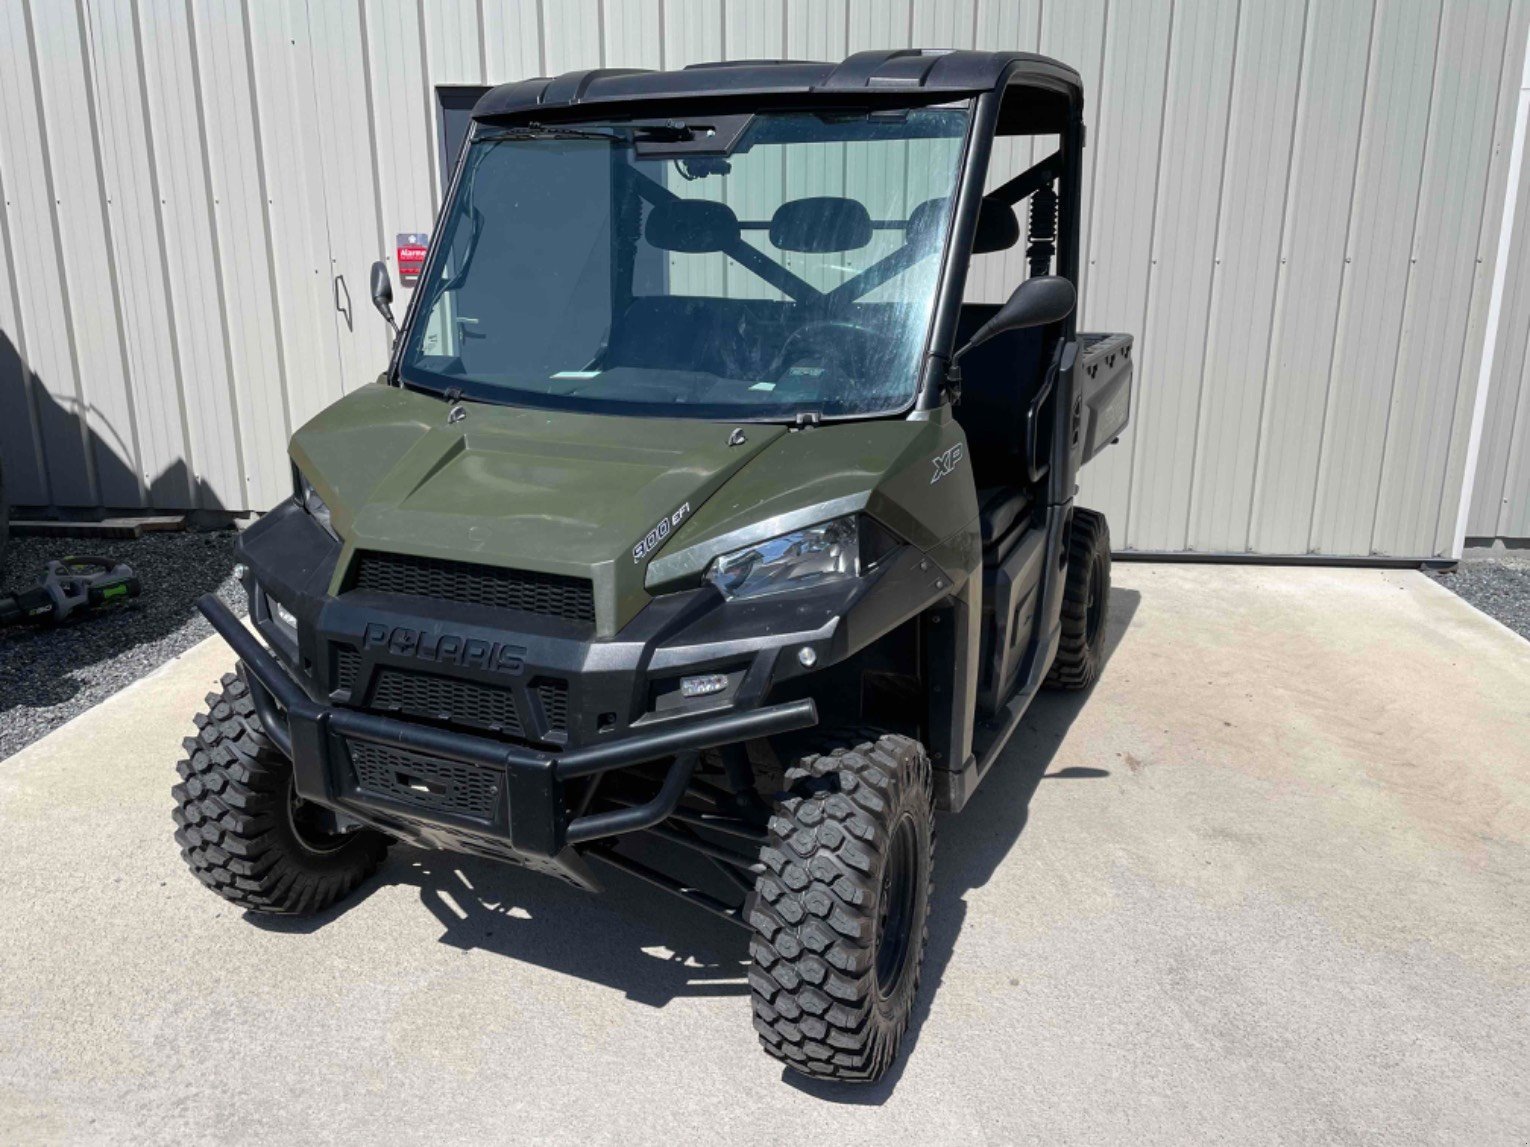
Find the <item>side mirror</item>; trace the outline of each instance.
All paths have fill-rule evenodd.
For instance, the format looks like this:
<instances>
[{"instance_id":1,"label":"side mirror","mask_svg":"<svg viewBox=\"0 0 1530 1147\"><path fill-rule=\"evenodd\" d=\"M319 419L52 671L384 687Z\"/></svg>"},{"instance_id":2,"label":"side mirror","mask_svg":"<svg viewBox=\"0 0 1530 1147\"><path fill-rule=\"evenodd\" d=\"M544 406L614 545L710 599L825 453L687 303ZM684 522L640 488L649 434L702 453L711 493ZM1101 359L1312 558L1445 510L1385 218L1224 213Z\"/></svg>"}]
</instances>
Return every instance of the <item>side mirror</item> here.
<instances>
[{"instance_id":1,"label":"side mirror","mask_svg":"<svg viewBox=\"0 0 1530 1147\"><path fill-rule=\"evenodd\" d=\"M372 264L370 276L371 296L374 305L393 330L395 335L400 332L392 312L391 305L393 297L391 280L386 263L379 259Z\"/></svg>"},{"instance_id":2,"label":"side mirror","mask_svg":"<svg viewBox=\"0 0 1530 1147\"><path fill-rule=\"evenodd\" d=\"M1023 281L989 321L978 329L954 357L953 361L977 346L1002 333L1058 322L1072 313L1076 304L1076 291L1072 283L1063 277L1047 275L1033 277Z\"/></svg>"}]
</instances>

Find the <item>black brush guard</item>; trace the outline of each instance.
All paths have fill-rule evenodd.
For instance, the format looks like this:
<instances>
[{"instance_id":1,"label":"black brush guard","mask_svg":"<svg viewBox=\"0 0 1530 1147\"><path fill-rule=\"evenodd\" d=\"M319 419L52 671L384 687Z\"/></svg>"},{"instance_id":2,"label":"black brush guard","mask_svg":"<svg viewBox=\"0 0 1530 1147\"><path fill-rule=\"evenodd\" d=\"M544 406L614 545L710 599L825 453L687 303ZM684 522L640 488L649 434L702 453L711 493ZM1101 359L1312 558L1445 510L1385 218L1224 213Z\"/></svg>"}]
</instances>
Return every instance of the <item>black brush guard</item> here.
<instances>
[{"instance_id":1,"label":"black brush guard","mask_svg":"<svg viewBox=\"0 0 1530 1147\"><path fill-rule=\"evenodd\" d=\"M593 883L572 847L655 827L675 813L688 788L700 751L811 726L818 722L815 704L807 699L699 720L673 729L632 734L612 742L551 754L468 734L313 701L257 637L216 596L205 595L197 607L240 659L242 671L267 737L292 761L297 795L371 823L423 825L438 831L442 839L460 836L495 839L510 858L589 887ZM350 742L365 742L388 750L492 770L505 776L505 792L493 819L468 823L462 817L369 794L358 800L342 769ZM657 795L641 804L570 817L563 792L563 783L673 756Z\"/></svg>"}]
</instances>

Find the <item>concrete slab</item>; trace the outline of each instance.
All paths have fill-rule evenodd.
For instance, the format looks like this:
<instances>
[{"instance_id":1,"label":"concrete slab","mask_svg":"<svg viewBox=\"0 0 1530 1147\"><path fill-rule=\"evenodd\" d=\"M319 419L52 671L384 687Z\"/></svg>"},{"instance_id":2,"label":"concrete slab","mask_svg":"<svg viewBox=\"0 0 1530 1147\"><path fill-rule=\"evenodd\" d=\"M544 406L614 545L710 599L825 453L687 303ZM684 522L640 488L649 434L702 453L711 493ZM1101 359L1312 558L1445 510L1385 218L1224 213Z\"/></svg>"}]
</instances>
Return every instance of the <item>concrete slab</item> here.
<instances>
[{"instance_id":1,"label":"concrete slab","mask_svg":"<svg viewBox=\"0 0 1530 1147\"><path fill-rule=\"evenodd\" d=\"M399 848L360 900L315 922L262 925L212 897L183 870L169 833L171 767L192 713L229 658L209 642L0 766L0 1139L551 1141L1097 1142L1273 1141L1524 1142L1530 1133L1530 645L1415 572L1117 564L1110 666L1088 699L1044 697L968 812L943 821L923 1010L899 1073L874 1090L842 1091L794 1082L754 1049L738 937L725 925L619 876L601 899L505 867Z\"/></svg>"}]
</instances>

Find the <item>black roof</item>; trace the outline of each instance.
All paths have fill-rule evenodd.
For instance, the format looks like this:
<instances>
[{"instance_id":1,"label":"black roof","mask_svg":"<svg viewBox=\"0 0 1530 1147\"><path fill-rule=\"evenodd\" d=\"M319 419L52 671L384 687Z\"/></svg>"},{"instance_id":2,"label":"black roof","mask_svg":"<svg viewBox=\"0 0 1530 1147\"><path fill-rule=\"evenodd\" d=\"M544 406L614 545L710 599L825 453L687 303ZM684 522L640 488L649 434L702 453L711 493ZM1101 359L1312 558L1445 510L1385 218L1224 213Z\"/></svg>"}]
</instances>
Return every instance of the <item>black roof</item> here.
<instances>
[{"instance_id":1,"label":"black roof","mask_svg":"<svg viewBox=\"0 0 1530 1147\"><path fill-rule=\"evenodd\" d=\"M524 80L493 87L480 98L473 111L475 120L534 112L545 114L596 105L673 102L708 99L772 98L821 102L824 95L864 96L880 102L916 94L920 97L953 98L992 90L1010 83L1031 84L1056 90L1081 89L1079 74L1066 64L1033 53L960 50L908 49L858 52L838 63L794 60L743 60L691 65L680 70L594 69Z\"/></svg>"}]
</instances>

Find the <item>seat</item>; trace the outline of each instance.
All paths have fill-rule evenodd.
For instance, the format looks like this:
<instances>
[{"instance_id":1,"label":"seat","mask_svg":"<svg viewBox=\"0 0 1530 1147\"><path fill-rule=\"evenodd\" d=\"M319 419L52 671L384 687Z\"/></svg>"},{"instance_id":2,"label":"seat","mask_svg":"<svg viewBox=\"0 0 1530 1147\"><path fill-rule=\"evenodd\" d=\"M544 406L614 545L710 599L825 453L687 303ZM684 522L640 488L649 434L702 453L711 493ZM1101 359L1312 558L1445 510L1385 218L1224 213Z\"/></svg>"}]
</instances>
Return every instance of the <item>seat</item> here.
<instances>
[{"instance_id":1,"label":"seat","mask_svg":"<svg viewBox=\"0 0 1530 1147\"><path fill-rule=\"evenodd\" d=\"M961 360L962 396L954 415L966 433L974 477L979 488L1027 485L1029 471L1025 437L1027 409L1045 377L1045 337L1042 327L1002 333L966 354ZM998 310L996 305L963 305L959 322L957 345Z\"/></svg>"},{"instance_id":2,"label":"seat","mask_svg":"<svg viewBox=\"0 0 1530 1147\"><path fill-rule=\"evenodd\" d=\"M1011 205L986 198L981 199L971 254L978 255L1003 251L1015 245L1020 239L1019 222ZM947 201L942 197L921 202L910 214L906 228L907 242L914 246L931 245L941 236L939 226L943 219Z\"/></svg>"}]
</instances>

